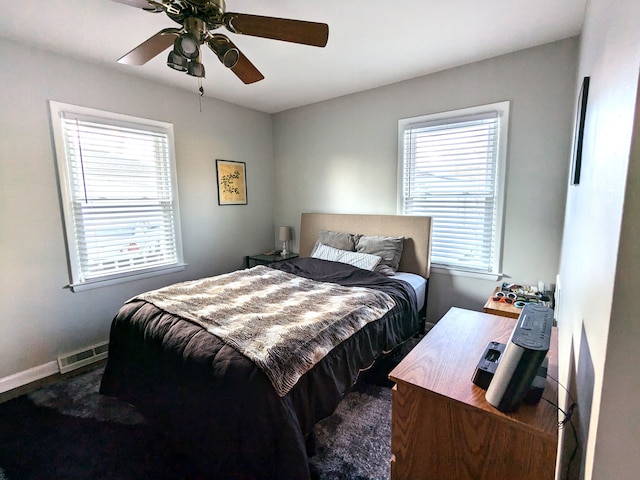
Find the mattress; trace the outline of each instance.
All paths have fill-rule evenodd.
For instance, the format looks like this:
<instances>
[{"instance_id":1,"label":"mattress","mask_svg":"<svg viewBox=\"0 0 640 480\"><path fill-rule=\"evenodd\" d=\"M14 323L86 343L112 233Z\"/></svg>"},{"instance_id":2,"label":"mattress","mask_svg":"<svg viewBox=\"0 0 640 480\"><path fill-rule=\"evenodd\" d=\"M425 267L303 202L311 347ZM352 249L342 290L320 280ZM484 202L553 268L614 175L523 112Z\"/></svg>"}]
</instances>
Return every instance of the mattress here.
<instances>
[{"instance_id":1,"label":"mattress","mask_svg":"<svg viewBox=\"0 0 640 480\"><path fill-rule=\"evenodd\" d=\"M404 281L410 284L416 294L418 310L422 310L425 305L426 299L427 280L423 277L419 275L412 273L406 272L402 272L398 271L392 278Z\"/></svg>"}]
</instances>

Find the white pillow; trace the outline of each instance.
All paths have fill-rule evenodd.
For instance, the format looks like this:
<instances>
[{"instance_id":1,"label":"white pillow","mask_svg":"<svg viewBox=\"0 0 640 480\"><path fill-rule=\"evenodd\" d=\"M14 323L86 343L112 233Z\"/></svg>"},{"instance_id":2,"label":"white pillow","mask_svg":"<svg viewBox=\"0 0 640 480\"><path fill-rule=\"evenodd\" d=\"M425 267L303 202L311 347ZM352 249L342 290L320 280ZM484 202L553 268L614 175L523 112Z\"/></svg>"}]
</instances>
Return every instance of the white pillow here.
<instances>
[{"instance_id":1,"label":"white pillow","mask_svg":"<svg viewBox=\"0 0 640 480\"><path fill-rule=\"evenodd\" d=\"M363 253L347 251L338 249L319 243L311 255L314 259L315 258L349 264L359 268L372 271L381 261L381 257L379 256Z\"/></svg>"}]
</instances>

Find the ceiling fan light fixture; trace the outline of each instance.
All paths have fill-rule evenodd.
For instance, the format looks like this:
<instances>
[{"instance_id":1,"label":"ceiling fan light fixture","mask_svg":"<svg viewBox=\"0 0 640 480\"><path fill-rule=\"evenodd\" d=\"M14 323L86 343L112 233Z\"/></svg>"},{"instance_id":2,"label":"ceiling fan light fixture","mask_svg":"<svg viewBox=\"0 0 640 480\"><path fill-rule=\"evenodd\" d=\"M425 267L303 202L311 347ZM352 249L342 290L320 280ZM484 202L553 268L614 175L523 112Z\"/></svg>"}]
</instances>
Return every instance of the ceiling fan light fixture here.
<instances>
[{"instance_id":1,"label":"ceiling fan light fixture","mask_svg":"<svg viewBox=\"0 0 640 480\"><path fill-rule=\"evenodd\" d=\"M197 58L199 54L199 43L197 39L194 34L187 32L177 37L174 43L174 50L186 58L192 60Z\"/></svg>"},{"instance_id":2,"label":"ceiling fan light fixture","mask_svg":"<svg viewBox=\"0 0 640 480\"><path fill-rule=\"evenodd\" d=\"M223 65L228 68L233 68L238 62L240 57L240 53L238 49L228 44L217 41L213 41L208 44L217 56Z\"/></svg>"},{"instance_id":3,"label":"ceiling fan light fixture","mask_svg":"<svg viewBox=\"0 0 640 480\"><path fill-rule=\"evenodd\" d=\"M188 64L187 70L187 74L196 77L201 78L205 78L205 70L204 65L196 60L191 60Z\"/></svg>"},{"instance_id":4,"label":"ceiling fan light fixture","mask_svg":"<svg viewBox=\"0 0 640 480\"><path fill-rule=\"evenodd\" d=\"M179 71L183 72L187 71L188 67L188 60L183 56L179 53L174 50L172 50L169 54L167 61L167 65L172 68Z\"/></svg>"},{"instance_id":5,"label":"ceiling fan light fixture","mask_svg":"<svg viewBox=\"0 0 640 480\"><path fill-rule=\"evenodd\" d=\"M238 62L240 55L238 49L234 48L225 48L223 53L220 55L218 55L220 60L226 68L233 68Z\"/></svg>"}]
</instances>

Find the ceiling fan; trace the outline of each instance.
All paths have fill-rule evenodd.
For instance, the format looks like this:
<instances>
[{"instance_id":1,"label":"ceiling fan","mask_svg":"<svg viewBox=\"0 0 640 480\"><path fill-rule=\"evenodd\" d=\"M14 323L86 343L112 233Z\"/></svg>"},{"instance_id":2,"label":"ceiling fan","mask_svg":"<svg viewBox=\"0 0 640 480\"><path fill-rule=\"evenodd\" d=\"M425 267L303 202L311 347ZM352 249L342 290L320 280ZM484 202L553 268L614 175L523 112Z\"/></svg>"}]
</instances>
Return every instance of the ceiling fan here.
<instances>
[{"instance_id":1,"label":"ceiling fan","mask_svg":"<svg viewBox=\"0 0 640 480\"><path fill-rule=\"evenodd\" d=\"M179 24L181 28L166 28L160 31L120 58L117 62L130 65L142 65L161 53L173 44L173 48L167 59L167 66L199 78L206 76L204 66L201 62L200 46L206 44L215 54L224 66L232 70L235 75L247 85L265 79L262 74L228 37L220 33L212 33L220 27L225 27L229 32L319 47L324 47L328 40L328 24L239 13L226 12L225 0L112 0L117 2L139 8L152 13L164 12L172 20Z\"/></svg>"}]
</instances>

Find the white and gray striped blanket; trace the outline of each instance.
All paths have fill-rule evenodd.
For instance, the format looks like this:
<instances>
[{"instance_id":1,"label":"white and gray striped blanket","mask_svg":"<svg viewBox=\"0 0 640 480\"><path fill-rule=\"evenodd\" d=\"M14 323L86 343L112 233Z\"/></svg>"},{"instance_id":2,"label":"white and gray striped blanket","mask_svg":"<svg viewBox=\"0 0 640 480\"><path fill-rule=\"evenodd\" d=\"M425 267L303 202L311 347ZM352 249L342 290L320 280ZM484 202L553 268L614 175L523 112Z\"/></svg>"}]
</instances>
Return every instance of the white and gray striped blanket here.
<instances>
[{"instance_id":1,"label":"white and gray striped blanket","mask_svg":"<svg viewBox=\"0 0 640 480\"><path fill-rule=\"evenodd\" d=\"M315 281L263 266L198 280L185 282L141 294L128 301L144 300L167 312L198 324L253 361L269 377L279 397L286 395L302 375L328 354L333 348L369 323L383 317L394 305L392 298L386 293L363 287L344 287L337 284Z\"/></svg>"}]
</instances>

